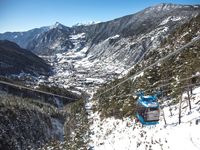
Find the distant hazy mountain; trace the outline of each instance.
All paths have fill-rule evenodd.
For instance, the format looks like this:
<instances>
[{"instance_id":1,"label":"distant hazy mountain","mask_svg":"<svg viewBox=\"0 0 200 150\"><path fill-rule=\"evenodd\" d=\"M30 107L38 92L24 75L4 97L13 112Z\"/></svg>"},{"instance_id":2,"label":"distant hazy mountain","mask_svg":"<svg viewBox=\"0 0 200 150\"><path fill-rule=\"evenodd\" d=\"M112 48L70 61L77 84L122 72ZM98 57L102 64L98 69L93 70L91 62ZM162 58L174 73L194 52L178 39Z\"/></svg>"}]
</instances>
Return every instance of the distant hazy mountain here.
<instances>
[{"instance_id":1,"label":"distant hazy mountain","mask_svg":"<svg viewBox=\"0 0 200 150\"><path fill-rule=\"evenodd\" d=\"M72 29L61 24L57 22L54 25L49 27L49 28L50 29L45 32L43 32L28 43L27 48L34 52L38 54L49 55L62 51L67 51L68 49L72 49L74 46L71 40L70 41L70 36L72 32Z\"/></svg>"},{"instance_id":2,"label":"distant hazy mountain","mask_svg":"<svg viewBox=\"0 0 200 150\"><path fill-rule=\"evenodd\" d=\"M31 52L25 49L20 48L18 45L12 42L5 40L0 40L0 70L1 70L0 74L3 75L16 74L24 72L25 73L29 73L35 75L47 75L50 71L50 66L45 63L46 62Z\"/></svg>"},{"instance_id":3,"label":"distant hazy mountain","mask_svg":"<svg viewBox=\"0 0 200 150\"><path fill-rule=\"evenodd\" d=\"M22 32L8 32L1 34L0 35L0 40L4 40L4 39L15 42L16 43L19 45L21 46L19 47L26 48L27 48L28 43L38 36L42 33L48 30L50 28L48 27L42 27L40 28L36 28L28 31Z\"/></svg>"}]
</instances>

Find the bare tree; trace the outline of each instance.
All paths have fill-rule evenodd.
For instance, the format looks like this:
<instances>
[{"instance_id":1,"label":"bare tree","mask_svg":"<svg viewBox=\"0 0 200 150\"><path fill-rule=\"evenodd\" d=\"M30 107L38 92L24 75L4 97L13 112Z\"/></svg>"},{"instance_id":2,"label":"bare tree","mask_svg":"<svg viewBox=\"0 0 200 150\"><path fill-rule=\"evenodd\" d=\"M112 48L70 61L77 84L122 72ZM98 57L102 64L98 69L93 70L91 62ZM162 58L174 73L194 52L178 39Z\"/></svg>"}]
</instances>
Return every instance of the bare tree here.
<instances>
[{"instance_id":1,"label":"bare tree","mask_svg":"<svg viewBox=\"0 0 200 150\"><path fill-rule=\"evenodd\" d=\"M181 122L181 111L182 107L181 109L182 101L182 96L180 96L179 105L179 125Z\"/></svg>"},{"instance_id":2,"label":"bare tree","mask_svg":"<svg viewBox=\"0 0 200 150\"><path fill-rule=\"evenodd\" d=\"M189 85L187 91L187 95L188 99L187 97L188 101L189 109L191 112L191 96L190 91L191 91L189 87Z\"/></svg>"},{"instance_id":3,"label":"bare tree","mask_svg":"<svg viewBox=\"0 0 200 150\"><path fill-rule=\"evenodd\" d=\"M164 110L164 106L162 109L163 117L165 125L167 124L166 121ZM162 92L162 103L164 103L164 102L163 89Z\"/></svg>"}]
</instances>

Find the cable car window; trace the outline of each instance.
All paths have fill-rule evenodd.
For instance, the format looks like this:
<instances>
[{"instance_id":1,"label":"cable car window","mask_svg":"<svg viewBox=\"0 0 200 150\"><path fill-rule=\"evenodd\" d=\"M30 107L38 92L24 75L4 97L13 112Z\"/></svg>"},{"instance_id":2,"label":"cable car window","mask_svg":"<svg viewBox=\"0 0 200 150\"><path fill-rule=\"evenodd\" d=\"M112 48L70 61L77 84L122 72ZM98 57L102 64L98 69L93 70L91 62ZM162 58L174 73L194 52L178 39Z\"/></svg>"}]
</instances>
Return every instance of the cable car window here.
<instances>
[{"instance_id":1,"label":"cable car window","mask_svg":"<svg viewBox=\"0 0 200 150\"><path fill-rule=\"evenodd\" d=\"M150 111L155 111L160 109L157 108L150 108L149 107Z\"/></svg>"},{"instance_id":2,"label":"cable car window","mask_svg":"<svg viewBox=\"0 0 200 150\"><path fill-rule=\"evenodd\" d=\"M137 110L138 113L143 116L146 109L146 108L140 105L138 105Z\"/></svg>"}]
</instances>

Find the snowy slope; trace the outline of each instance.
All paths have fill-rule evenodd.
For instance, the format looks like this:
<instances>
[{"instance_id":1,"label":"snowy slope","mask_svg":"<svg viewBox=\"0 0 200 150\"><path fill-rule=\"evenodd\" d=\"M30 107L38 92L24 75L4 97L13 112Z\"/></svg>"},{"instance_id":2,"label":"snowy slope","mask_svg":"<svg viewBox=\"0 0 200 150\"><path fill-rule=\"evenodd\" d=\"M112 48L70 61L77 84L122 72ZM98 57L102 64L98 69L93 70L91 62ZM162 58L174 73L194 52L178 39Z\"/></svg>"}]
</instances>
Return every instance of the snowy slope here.
<instances>
[{"instance_id":1,"label":"snowy slope","mask_svg":"<svg viewBox=\"0 0 200 150\"><path fill-rule=\"evenodd\" d=\"M200 150L200 136L199 132L200 126L200 87L194 90L193 98L192 103L192 108L191 113L187 105L187 101L183 101L182 106L182 123L178 125L178 104L170 107L166 104L171 100L164 102L164 111L167 124L165 125L163 118L163 113L162 113L159 125L153 126L146 126L142 127L140 123L135 123L134 118L125 118L122 120L113 118L109 118L102 120L100 118L98 112L94 113L91 112L92 105L95 105L95 103L91 103L87 104L87 108L89 113L92 124L90 127L91 132L90 137L90 142L88 146L95 150L131 150L135 149L139 150L143 150L147 149L152 150L190 150ZM195 123L199 120L198 125ZM182 97L186 96L184 93Z\"/></svg>"},{"instance_id":2,"label":"snowy slope","mask_svg":"<svg viewBox=\"0 0 200 150\"><path fill-rule=\"evenodd\" d=\"M48 60L51 65L54 69L54 75L49 78L48 81L50 84L54 84L55 82L61 86L65 87L66 88L75 87L81 90L90 92L94 90L102 84L106 82L106 81L110 81L114 78L120 73L125 70L125 65L118 61L113 62L110 60L103 61L99 59L97 59L93 61L90 60L91 56L92 55L87 55L88 49L88 47L85 47L80 50L77 50L76 48L64 53L59 53L54 56L40 56L44 59ZM73 35L71 38L75 39L83 35L77 34L79 35Z\"/></svg>"}]
</instances>

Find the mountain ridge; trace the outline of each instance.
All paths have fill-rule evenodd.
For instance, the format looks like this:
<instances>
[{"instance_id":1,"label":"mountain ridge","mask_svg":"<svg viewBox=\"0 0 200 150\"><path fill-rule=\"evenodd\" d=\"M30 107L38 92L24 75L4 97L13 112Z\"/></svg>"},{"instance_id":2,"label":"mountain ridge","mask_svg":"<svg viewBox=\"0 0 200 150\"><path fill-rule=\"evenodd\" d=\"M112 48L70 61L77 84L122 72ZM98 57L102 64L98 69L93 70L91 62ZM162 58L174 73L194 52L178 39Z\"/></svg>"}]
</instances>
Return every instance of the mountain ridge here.
<instances>
[{"instance_id":1,"label":"mountain ridge","mask_svg":"<svg viewBox=\"0 0 200 150\"><path fill-rule=\"evenodd\" d=\"M105 22L100 23L87 26L81 26L67 27L57 22L48 30L41 33L30 40L28 40L26 44L29 50L42 57L54 67L54 74L48 81L53 84L55 80L65 87L73 85L86 87L84 89L89 86L95 86L112 79L112 77L116 77L119 73L126 70L146 58L146 54L150 54L151 50L159 48L162 43L171 33L179 28L183 24L187 22L199 14L200 14L200 5L187 5L165 4L161 4L147 8L136 13ZM98 81L97 77L103 79ZM96 71L96 74L92 73Z\"/></svg>"},{"instance_id":2,"label":"mountain ridge","mask_svg":"<svg viewBox=\"0 0 200 150\"><path fill-rule=\"evenodd\" d=\"M37 76L38 75L46 75L50 74L50 66L45 63L46 62L31 52L25 49L23 49L18 45L15 43L11 42L7 40L0 40L0 52L1 54L0 59L1 75L7 75L23 73L30 73Z\"/></svg>"},{"instance_id":3,"label":"mountain ridge","mask_svg":"<svg viewBox=\"0 0 200 150\"><path fill-rule=\"evenodd\" d=\"M69 88L72 97L72 92L81 96L83 93L84 98L80 100L65 106L60 105L57 97L53 97L52 101L57 107L38 101L12 97L0 93L0 97L3 95L0 105L2 113L1 119L3 134L6 138L0 138L4 143L5 149L12 146L15 149L20 146L25 148L36 148L42 146L42 149L95 149L102 148L131 149L161 149L168 150L172 147L176 133L184 133L184 128L181 128L180 132L174 132L174 129L180 129L178 123L178 107L178 103L183 99L183 112L179 118L184 122L186 117L188 126L184 123L180 124L190 130L196 128L194 117L199 117L199 102L200 94L196 95L195 89L199 86L200 80L198 75L200 71L200 55L199 51L200 47L200 42L196 41L181 53L177 53L174 57L170 57L167 61L159 63L138 75L143 68L147 67L185 45L200 35L200 7L192 6L182 6L170 4L160 4L160 5L148 8L135 14L116 19L103 23L86 26L67 27L59 23L57 23L50 29L41 33L37 36L32 33L31 38L27 39L27 45L31 51L38 55L51 65L53 72L47 79L39 78L34 85L41 85L40 90L63 95L69 93L64 90ZM162 97L159 101L163 113L160 120L160 124L156 127L144 127L143 129L139 123L134 122L135 114L137 108L135 103L137 98L134 94L139 90L145 91L145 95L152 95L154 91L158 90L162 91ZM192 143L190 139L192 138L199 142L199 135L196 139L188 133L186 141ZM193 109L189 110L189 102L191 99ZM14 42L10 47L18 47ZM113 87L116 87L108 92L104 92ZM138 76L131 79L134 74ZM35 126L35 120L39 126ZM12 132L13 126L16 132ZM123 144L119 147L119 141ZM167 118L164 118L164 111ZM117 86L119 82L124 82ZM40 96L38 100L43 100ZM178 134L180 138L183 135ZM22 124L22 128L18 127ZM164 123L163 118L166 119Z\"/></svg>"},{"instance_id":4,"label":"mountain ridge","mask_svg":"<svg viewBox=\"0 0 200 150\"><path fill-rule=\"evenodd\" d=\"M93 44L97 44L101 41L111 36L116 36L114 35L119 34L125 36L125 37L140 34L140 32L136 30L141 24L143 25L149 22L151 22L150 20L146 22L142 21L141 18L145 19L149 19L148 18L144 18L145 16L149 16L149 17L158 15L157 13L158 11L160 15L165 12L169 12L167 13L172 12L177 9L183 9L182 13L186 13L185 14L189 13L189 10L192 9L195 11L196 9L198 10L200 5L189 5L171 4L163 3L153 6L149 7L134 14L132 14L114 19L109 21L99 23L87 26L78 26L68 27L57 22L53 26L43 27L42 28L46 28L38 32L28 40L26 40L26 44L19 43L19 41L13 37L11 38L2 35L4 35L5 34L0 34L0 39L4 38L9 38L8 40L14 41L14 42L18 43L21 47L31 49L34 53L34 41L37 41L38 34L43 34L44 32L48 32L52 29L59 28L57 29L66 28L68 33L69 34L85 32L87 33L86 35L87 41L91 42ZM26 32L23 32L23 34L30 32L32 32L32 30L30 30ZM47 46L43 46L43 49L48 48L48 43ZM64 51L68 49L69 48L64 48ZM152 13L153 13L151 16L148 15ZM67 38L65 35L63 38ZM105 28L106 32L103 31ZM126 31L132 31L130 32L126 33L128 32ZM28 46L28 45L32 45L33 46ZM184 16L184 14L181 15ZM158 22L160 22L159 19ZM138 20L139 22L136 21Z\"/></svg>"}]
</instances>

